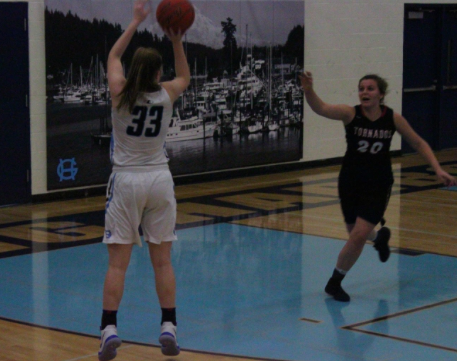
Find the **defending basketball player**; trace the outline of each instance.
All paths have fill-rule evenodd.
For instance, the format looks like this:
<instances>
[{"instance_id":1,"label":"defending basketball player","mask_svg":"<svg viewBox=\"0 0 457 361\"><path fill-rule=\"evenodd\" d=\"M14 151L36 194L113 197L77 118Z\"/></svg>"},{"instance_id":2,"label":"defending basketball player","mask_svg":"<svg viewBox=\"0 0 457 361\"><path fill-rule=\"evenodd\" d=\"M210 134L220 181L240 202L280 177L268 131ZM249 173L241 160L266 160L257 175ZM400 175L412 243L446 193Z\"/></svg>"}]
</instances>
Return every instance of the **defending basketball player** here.
<instances>
[{"instance_id":1,"label":"defending basketball player","mask_svg":"<svg viewBox=\"0 0 457 361\"><path fill-rule=\"evenodd\" d=\"M98 355L100 361L107 361L115 358L121 341L117 334L117 314L124 290L125 276L134 244L141 244L138 228L142 227L144 239L148 246L150 258L154 269L156 290L162 312L160 342L163 354L174 356L180 352L176 337L175 277L171 261L171 243L177 239L175 232L176 204L173 179L168 166L168 158L164 147L168 128L173 112L173 104L190 83L190 73L182 42L182 33L164 29L173 46L176 76L173 80L161 83L162 57L156 50L149 48L138 48L133 57L127 79L125 78L121 58L140 24L149 16L151 9L146 0L137 0L134 4L133 19L109 52L107 73L109 88L112 99L112 122L113 126L111 150L112 173L108 185L105 218L105 232L103 242L108 245L109 263L103 290L103 310L101 324L101 343Z\"/></svg>"},{"instance_id":2,"label":"defending basketball player","mask_svg":"<svg viewBox=\"0 0 457 361\"><path fill-rule=\"evenodd\" d=\"M383 218L390 196L391 188L394 181L390 156L390 147L392 138L396 130L428 162L435 172L439 180L447 186L457 185L455 178L443 170L427 142L414 131L404 117L383 104L388 85L384 79L376 75L367 75L360 79L358 89L360 104L354 107L347 105L335 105L326 103L313 91L313 79L310 71L300 75L301 84L308 104L314 112L326 118L342 121L345 127L347 144L347 148L339 176L338 189L341 207L349 237L338 257L335 269L324 290L338 301L349 302L351 297L341 287L342 280L358 259L367 240L372 240L382 262L386 262L390 254L389 242L390 230L384 226ZM376 233L375 228L379 222L382 226Z\"/></svg>"}]
</instances>

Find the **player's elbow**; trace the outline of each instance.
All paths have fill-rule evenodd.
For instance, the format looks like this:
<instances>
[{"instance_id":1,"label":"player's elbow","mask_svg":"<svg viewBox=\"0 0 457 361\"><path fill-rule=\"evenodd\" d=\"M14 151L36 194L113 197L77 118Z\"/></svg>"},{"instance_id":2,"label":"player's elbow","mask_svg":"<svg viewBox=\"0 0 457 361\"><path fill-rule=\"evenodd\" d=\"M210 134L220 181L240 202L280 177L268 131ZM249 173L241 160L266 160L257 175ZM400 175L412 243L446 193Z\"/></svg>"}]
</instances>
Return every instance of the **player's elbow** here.
<instances>
[{"instance_id":1,"label":"player's elbow","mask_svg":"<svg viewBox=\"0 0 457 361\"><path fill-rule=\"evenodd\" d=\"M190 85L190 83L191 79L190 74L186 74L183 78L183 80L185 84L186 88Z\"/></svg>"},{"instance_id":2,"label":"player's elbow","mask_svg":"<svg viewBox=\"0 0 457 361\"><path fill-rule=\"evenodd\" d=\"M328 117L328 113L326 108L321 104L313 104L315 105L311 107L314 112L318 115L324 117Z\"/></svg>"},{"instance_id":3,"label":"player's elbow","mask_svg":"<svg viewBox=\"0 0 457 361\"><path fill-rule=\"evenodd\" d=\"M182 75L178 75L175 79L174 81L178 88L180 92L182 92L187 89L190 84L190 76Z\"/></svg>"},{"instance_id":4,"label":"player's elbow","mask_svg":"<svg viewBox=\"0 0 457 361\"><path fill-rule=\"evenodd\" d=\"M407 143L409 143L409 144L416 152L421 153L421 152L429 147L428 143L422 138L420 137L415 137L414 139Z\"/></svg>"}]
</instances>

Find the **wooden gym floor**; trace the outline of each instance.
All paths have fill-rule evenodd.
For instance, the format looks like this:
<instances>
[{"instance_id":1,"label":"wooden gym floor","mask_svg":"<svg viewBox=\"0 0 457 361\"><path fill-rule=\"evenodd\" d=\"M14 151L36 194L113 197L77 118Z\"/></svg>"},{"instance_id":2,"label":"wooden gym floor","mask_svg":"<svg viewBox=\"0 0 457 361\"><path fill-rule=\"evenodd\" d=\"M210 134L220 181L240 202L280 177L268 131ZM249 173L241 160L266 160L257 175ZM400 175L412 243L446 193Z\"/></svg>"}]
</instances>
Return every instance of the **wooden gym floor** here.
<instances>
[{"instance_id":1,"label":"wooden gym floor","mask_svg":"<svg viewBox=\"0 0 457 361\"><path fill-rule=\"evenodd\" d=\"M241 360L250 359L273 360L457 360L455 321L457 317L457 189L443 189L429 168L417 154L394 158L395 184L386 215L387 225L392 231L391 245L393 253L387 264L381 264L369 243L345 282L346 288L352 299L349 304L341 305L326 296L323 290L346 236L337 196L337 180L339 165L175 187L178 206L177 229L179 240L174 246L173 255L178 286L178 338L183 352L176 358L164 357L157 346L159 310L153 287L153 277L144 248L136 248L129 271L125 294L120 310L119 333L124 340L115 360ZM101 308L101 288L107 263L106 250L100 242L103 233L104 197L91 197L82 199L0 208L0 268L2 272L0 310L0 360L29 361L45 361L96 360L99 343L97 330ZM457 149L436 153L446 171L457 176Z\"/></svg>"}]
</instances>

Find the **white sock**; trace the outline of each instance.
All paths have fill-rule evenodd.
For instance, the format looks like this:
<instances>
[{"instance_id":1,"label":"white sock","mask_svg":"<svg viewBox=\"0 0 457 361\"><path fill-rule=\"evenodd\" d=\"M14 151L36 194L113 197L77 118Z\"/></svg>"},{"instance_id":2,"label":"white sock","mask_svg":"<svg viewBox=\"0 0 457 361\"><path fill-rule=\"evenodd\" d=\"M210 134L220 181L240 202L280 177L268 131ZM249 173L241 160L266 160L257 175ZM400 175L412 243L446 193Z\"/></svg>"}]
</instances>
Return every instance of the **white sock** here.
<instances>
[{"instance_id":1,"label":"white sock","mask_svg":"<svg viewBox=\"0 0 457 361\"><path fill-rule=\"evenodd\" d=\"M343 270L338 268L335 268L340 274L345 275L346 275L348 271Z\"/></svg>"},{"instance_id":2,"label":"white sock","mask_svg":"<svg viewBox=\"0 0 457 361\"><path fill-rule=\"evenodd\" d=\"M367 240L371 241L375 241L377 237L378 233L378 232L374 230L374 232L372 232L369 236L368 234Z\"/></svg>"}]
</instances>

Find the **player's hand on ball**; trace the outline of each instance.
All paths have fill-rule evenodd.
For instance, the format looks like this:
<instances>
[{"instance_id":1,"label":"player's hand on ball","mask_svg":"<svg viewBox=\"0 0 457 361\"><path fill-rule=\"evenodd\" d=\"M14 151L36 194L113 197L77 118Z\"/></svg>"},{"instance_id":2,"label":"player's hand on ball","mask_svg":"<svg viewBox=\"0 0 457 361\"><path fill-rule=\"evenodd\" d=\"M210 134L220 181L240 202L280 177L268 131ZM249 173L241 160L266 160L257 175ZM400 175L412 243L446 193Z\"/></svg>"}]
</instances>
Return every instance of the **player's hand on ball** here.
<instances>
[{"instance_id":1,"label":"player's hand on ball","mask_svg":"<svg viewBox=\"0 0 457 361\"><path fill-rule=\"evenodd\" d=\"M165 33L172 42L177 41L181 41L182 37L182 33L180 29L176 32L172 29L174 28L167 28L169 29L164 29L164 31Z\"/></svg>"},{"instance_id":2,"label":"player's hand on ball","mask_svg":"<svg viewBox=\"0 0 457 361\"><path fill-rule=\"evenodd\" d=\"M149 2L149 0L136 0L134 4L133 13L133 15L134 19L141 23L142 22L144 21L151 12L152 11L151 6Z\"/></svg>"}]
</instances>

